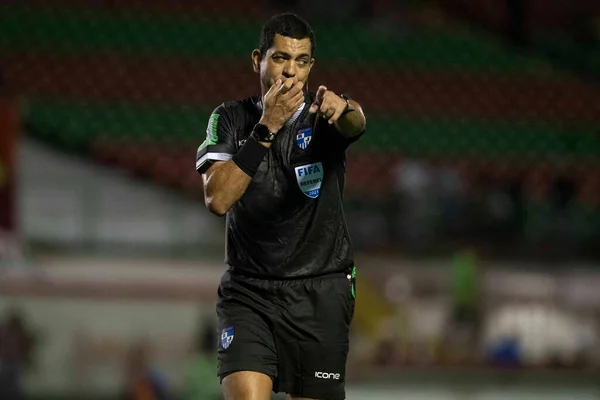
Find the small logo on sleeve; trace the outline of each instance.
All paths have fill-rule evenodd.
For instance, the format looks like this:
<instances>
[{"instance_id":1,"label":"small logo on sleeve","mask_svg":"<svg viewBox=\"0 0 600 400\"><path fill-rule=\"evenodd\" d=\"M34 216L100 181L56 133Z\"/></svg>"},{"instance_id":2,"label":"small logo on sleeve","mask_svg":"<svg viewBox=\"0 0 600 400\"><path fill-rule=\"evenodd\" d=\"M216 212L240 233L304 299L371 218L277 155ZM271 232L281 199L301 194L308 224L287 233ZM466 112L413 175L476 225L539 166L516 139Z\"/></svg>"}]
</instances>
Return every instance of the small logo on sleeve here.
<instances>
[{"instance_id":1,"label":"small logo on sleeve","mask_svg":"<svg viewBox=\"0 0 600 400\"><path fill-rule=\"evenodd\" d=\"M224 328L221 332L221 345L223 349L227 349L231 344L234 338L234 327L226 327L228 328Z\"/></svg>"}]
</instances>

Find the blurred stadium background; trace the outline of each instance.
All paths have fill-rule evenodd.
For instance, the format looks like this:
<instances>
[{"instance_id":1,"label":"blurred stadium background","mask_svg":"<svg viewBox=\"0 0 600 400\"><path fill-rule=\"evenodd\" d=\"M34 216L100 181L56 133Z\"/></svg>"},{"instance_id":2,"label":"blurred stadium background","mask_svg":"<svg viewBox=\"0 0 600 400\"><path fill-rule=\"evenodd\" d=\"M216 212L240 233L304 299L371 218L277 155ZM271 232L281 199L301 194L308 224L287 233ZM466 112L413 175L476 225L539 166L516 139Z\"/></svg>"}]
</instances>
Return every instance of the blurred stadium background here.
<instances>
[{"instance_id":1,"label":"blurred stadium background","mask_svg":"<svg viewBox=\"0 0 600 400\"><path fill-rule=\"evenodd\" d=\"M353 95L364 106L368 117L368 134L349 150L346 210L356 248L359 283L349 374L349 400L599 399L600 390L600 3L586 0L343 0L237 0L223 1L11 0L0 3L0 398L70 399L149 398L211 399L215 397L213 304L223 265L223 221L208 214L202 203L202 181L194 170L195 149L202 142L209 112L221 102L254 94L259 88L249 63L263 20L277 11L295 10L309 20L317 33L317 60L310 83Z\"/></svg>"}]
</instances>

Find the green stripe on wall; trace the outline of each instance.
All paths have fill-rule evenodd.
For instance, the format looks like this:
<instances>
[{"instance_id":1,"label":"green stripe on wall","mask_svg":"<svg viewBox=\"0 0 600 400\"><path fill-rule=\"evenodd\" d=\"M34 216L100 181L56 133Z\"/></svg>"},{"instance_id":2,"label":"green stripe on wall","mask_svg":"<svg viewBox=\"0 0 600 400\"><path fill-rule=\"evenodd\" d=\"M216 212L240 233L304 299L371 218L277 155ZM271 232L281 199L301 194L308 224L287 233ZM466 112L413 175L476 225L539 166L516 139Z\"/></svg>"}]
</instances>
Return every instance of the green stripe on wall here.
<instances>
[{"instance_id":1,"label":"green stripe on wall","mask_svg":"<svg viewBox=\"0 0 600 400\"><path fill-rule=\"evenodd\" d=\"M229 59L246 59L257 43L262 21L205 19L196 19L154 14L132 15L119 14L97 10L93 12L82 9L67 10L36 6L31 9L24 5L0 5L0 50L8 52L31 51L43 51L76 53L111 52L138 56L203 57L215 57ZM314 28L317 36L317 60L342 65L366 65L375 67L379 65L396 65L411 66L430 69L515 73L519 75L538 75L551 72L544 62L510 52L491 39L480 38L463 30L418 33L406 38L377 34L371 29L358 25L329 24L324 26L316 24Z\"/></svg>"},{"instance_id":2,"label":"green stripe on wall","mask_svg":"<svg viewBox=\"0 0 600 400\"><path fill-rule=\"evenodd\" d=\"M447 119L421 120L397 118L393 119L372 118L368 121L369 133L361 141L361 146L369 148L384 148L390 146L401 151L404 155L425 156L458 156L497 157L542 158L565 156L577 157L579 161L600 160L600 136L592 134L598 126L580 124L562 125L539 122L525 122L461 120Z\"/></svg>"},{"instance_id":3,"label":"green stripe on wall","mask_svg":"<svg viewBox=\"0 0 600 400\"><path fill-rule=\"evenodd\" d=\"M579 124L565 125L517 122L511 123L504 121L487 122L471 120L391 118L372 116L368 122L368 132L352 149L396 151L408 156L454 156L499 157L515 156L521 158L571 156L581 161L600 160L600 136L592 134L597 127ZM75 148L83 148L96 139L150 141L159 141L165 143L198 146L205 138L206 125L212 108L200 109L187 109L149 106L84 104L76 103L61 103L53 102L33 102L29 105L28 122L39 133Z\"/></svg>"}]
</instances>

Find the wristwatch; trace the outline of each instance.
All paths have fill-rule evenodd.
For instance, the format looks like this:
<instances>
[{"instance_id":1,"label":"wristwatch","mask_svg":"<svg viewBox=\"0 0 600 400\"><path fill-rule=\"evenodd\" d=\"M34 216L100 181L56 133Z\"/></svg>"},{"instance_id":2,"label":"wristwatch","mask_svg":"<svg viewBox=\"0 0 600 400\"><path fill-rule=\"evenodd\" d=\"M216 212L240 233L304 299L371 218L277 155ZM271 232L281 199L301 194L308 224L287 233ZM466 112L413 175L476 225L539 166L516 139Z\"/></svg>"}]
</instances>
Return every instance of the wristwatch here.
<instances>
[{"instance_id":1,"label":"wristwatch","mask_svg":"<svg viewBox=\"0 0 600 400\"><path fill-rule=\"evenodd\" d=\"M251 135L253 137L258 141L260 142L267 143L271 143L274 139L276 135L276 133L272 133L266 125L260 124L256 124Z\"/></svg>"}]
</instances>

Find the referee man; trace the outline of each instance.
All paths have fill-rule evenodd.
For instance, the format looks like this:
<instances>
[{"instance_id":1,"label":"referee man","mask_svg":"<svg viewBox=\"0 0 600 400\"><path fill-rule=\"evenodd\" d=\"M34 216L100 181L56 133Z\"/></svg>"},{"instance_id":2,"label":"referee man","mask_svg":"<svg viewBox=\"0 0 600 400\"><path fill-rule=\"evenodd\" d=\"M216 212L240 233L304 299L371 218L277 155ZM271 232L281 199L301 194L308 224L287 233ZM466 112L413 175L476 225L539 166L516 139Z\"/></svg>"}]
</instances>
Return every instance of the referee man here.
<instances>
[{"instance_id":1,"label":"referee man","mask_svg":"<svg viewBox=\"0 0 600 400\"><path fill-rule=\"evenodd\" d=\"M218 373L226 400L269 400L272 391L287 393L292 399L345 400L345 369L349 346L349 330L354 311L355 275L352 247L346 224L342 203L345 175L345 150L365 132L366 120L360 105L349 97L319 85L316 93L309 92L306 85L314 62L315 40L312 28L298 16L287 13L271 17L262 28L258 48L252 51L252 67L260 77L261 95L223 103L209 117L206 139L197 150L196 169L203 176L206 206L214 214L226 217L226 263L230 266L223 276L218 291L217 315L219 324Z\"/></svg>"}]
</instances>

